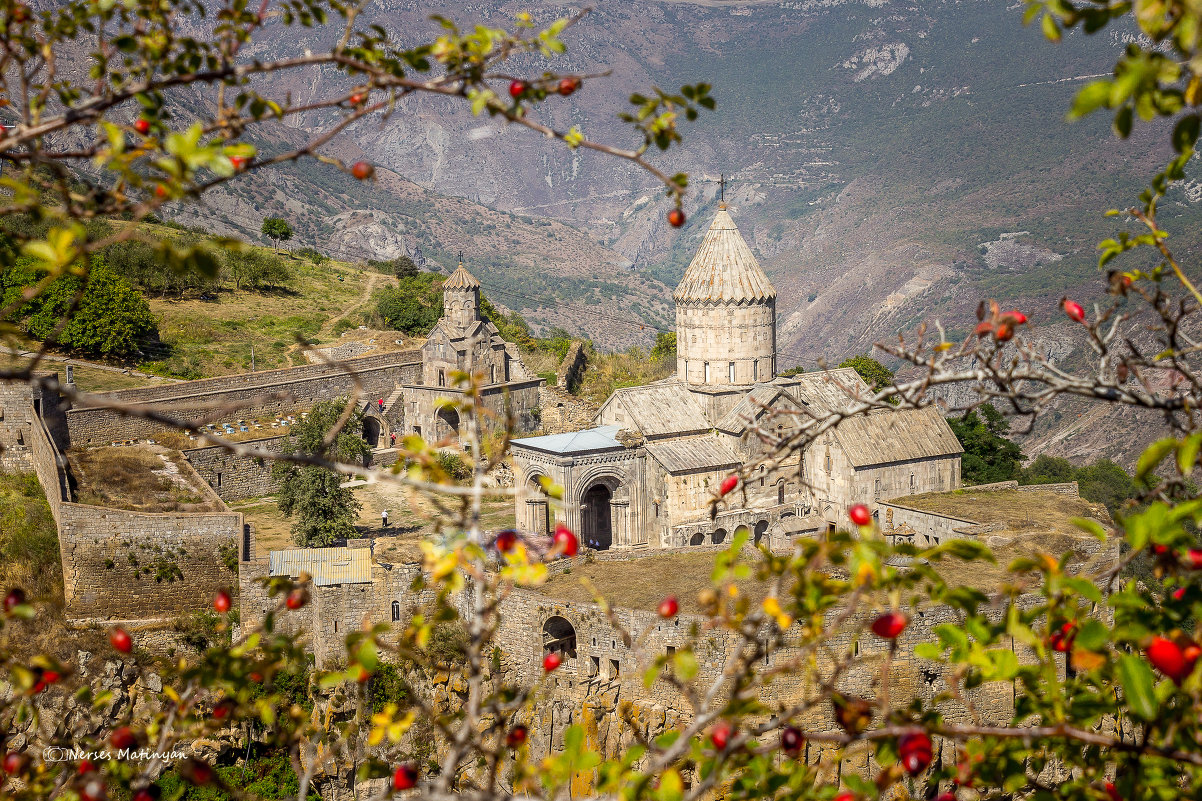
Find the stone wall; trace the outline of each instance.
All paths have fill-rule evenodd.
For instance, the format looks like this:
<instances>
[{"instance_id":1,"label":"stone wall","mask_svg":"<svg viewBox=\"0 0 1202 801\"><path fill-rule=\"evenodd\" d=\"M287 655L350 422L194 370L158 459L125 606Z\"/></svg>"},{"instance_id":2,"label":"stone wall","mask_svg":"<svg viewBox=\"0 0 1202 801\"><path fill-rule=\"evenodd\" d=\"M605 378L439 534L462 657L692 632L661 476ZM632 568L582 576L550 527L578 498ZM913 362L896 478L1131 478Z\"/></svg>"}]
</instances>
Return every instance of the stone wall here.
<instances>
[{"instance_id":1,"label":"stone wall","mask_svg":"<svg viewBox=\"0 0 1202 801\"><path fill-rule=\"evenodd\" d=\"M240 512L147 514L64 502L59 509L59 539L64 577L66 616L74 624L105 620L164 620L180 614L209 608L215 592L236 585L237 575L223 563L240 543L244 522Z\"/></svg>"},{"instance_id":2,"label":"stone wall","mask_svg":"<svg viewBox=\"0 0 1202 801\"><path fill-rule=\"evenodd\" d=\"M587 352L582 341L573 341L568 350L557 371L557 386L570 392L580 382L587 364Z\"/></svg>"},{"instance_id":3,"label":"stone wall","mask_svg":"<svg viewBox=\"0 0 1202 801\"><path fill-rule=\"evenodd\" d=\"M229 501L271 494L276 491L276 483L272 477L273 461L265 459L234 454L222 446L210 446L184 450L183 455L207 484L225 501ZM273 453L280 453L284 435L244 441L238 444Z\"/></svg>"},{"instance_id":4,"label":"stone wall","mask_svg":"<svg viewBox=\"0 0 1202 801\"><path fill-rule=\"evenodd\" d=\"M879 524L884 535L892 542L910 542L920 547L927 547L938 544L946 540L964 536L968 529L979 529L979 521L916 509L891 502L880 502L879 507Z\"/></svg>"},{"instance_id":5,"label":"stone wall","mask_svg":"<svg viewBox=\"0 0 1202 801\"><path fill-rule=\"evenodd\" d=\"M348 360L341 366L313 365L188 382L166 386L107 393L97 396L105 400L138 406L157 402L161 411L183 421L197 421L213 415L214 410L228 409L222 419L257 417L292 413L310 408L317 402L346 396L354 392L357 378L365 399L388 397L399 384L416 382L421 374L419 351L402 351L394 353ZM123 415L109 408L94 406L70 409L66 415L70 442L75 447L107 445L114 441L146 438L173 429L160 423ZM344 370L354 370L353 377Z\"/></svg>"}]
</instances>

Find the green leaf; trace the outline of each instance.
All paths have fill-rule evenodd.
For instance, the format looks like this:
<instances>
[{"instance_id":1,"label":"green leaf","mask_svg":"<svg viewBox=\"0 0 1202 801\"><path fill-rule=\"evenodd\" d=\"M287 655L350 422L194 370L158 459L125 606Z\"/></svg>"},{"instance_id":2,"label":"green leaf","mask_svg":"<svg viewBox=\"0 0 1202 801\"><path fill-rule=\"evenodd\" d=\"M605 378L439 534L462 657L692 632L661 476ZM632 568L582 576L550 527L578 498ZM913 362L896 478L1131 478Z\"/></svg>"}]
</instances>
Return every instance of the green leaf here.
<instances>
[{"instance_id":1,"label":"green leaf","mask_svg":"<svg viewBox=\"0 0 1202 801\"><path fill-rule=\"evenodd\" d=\"M1198 139L1201 120L1197 114L1191 114L1180 119L1172 131L1172 144L1177 153L1183 153L1193 148Z\"/></svg>"},{"instance_id":2,"label":"green leaf","mask_svg":"<svg viewBox=\"0 0 1202 801\"><path fill-rule=\"evenodd\" d=\"M1106 529L1102 526L1100 522L1091 518L1071 518L1071 524L1080 529L1095 536L1099 540L1105 540L1107 537Z\"/></svg>"},{"instance_id":3,"label":"green leaf","mask_svg":"<svg viewBox=\"0 0 1202 801\"><path fill-rule=\"evenodd\" d=\"M683 798L684 790L682 778L678 772L674 769L669 769L662 773L660 777L659 786L655 792L655 797L656 801L679 801Z\"/></svg>"},{"instance_id":4,"label":"green leaf","mask_svg":"<svg viewBox=\"0 0 1202 801\"><path fill-rule=\"evenodd\" d=\"M1158 466L1169 453L1177 447L1177 440L1173 438L1165 438L1152 443L1141 455L1137 463L1135 477L1137 481L1142 481Z\"/></svg>"},{"instance_id":5,"label":"green leaf","mask_svg":"<svg viewBox=\"0 0 1202 801\"><path fill-rule=\"evenodd\" d=\"M1045 14L1041 22L1042 30L1044 35L1049 41L1058 42L1061 40L1061 32L1054 18L1049 14Z\"/></svg>"},{"instance_id":6,"label":"green leaf","mask_svg":"<svg viewBox=\"0 0 1202 801\"><path fill-rule=\"evenodd\" d=\"M1111 86L1109 80L1092 82L1080 90L1076 96L1072 107L1067 116L1069 120L1076 120L1107 104L1109 99Z\"/></svg>"},{"instance_id":7,"label":"green leaf","mask_svg":"<svg viewBox=\"0 0 1202 801\"><path fill-rule=\"evenodd\" d=\"M1154 677L1150 667L1139 657L1129 654L1120 657L1118 667L1120 681L1132 713L1143 720L1152 721L1156 719L1159 705L1154 690Z\"/></svg>"},{"instance_id":8,"label":"green leaf","mask_svg":"<svg viewBox=\"0 0 1202 801\"><path fill-rule=\"evenodd\" d=\"M1196 463L1199 450L1202 445L1202 432L1195 432L1181 441L1177 448L1177 467L1182 476L1188 476L1193 470Z\"/></svg>"},{"instance_id":9,"label":"green leaf","mask_svg":"<svg viewBox=\"0 0 1202 801\"><path fill-rule=\"evenodd\" d=\"M1110 633L1104 624L1094 619L1089 619L1080 625L1074 643L1080 647L1092 651L1102 651L1107 647L1110 637Z\"/></svg>"}]
</instances>

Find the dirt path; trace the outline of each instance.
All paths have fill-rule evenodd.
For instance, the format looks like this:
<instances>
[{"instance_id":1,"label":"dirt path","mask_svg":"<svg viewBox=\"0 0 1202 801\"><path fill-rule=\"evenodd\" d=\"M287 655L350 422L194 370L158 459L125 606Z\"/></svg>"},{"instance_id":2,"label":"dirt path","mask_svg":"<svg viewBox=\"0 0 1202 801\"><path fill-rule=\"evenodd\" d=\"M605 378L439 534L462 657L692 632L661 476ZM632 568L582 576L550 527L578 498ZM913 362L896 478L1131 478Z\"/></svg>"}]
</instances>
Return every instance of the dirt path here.
<instances>
[{"instance_id":1,"label":"dirt path","mask_svg":"<svg viewBox=\"0 0 1202 801\"><path fill-rule=\"evenodd\" d=\"M368 302L375 289L382 283L394 285L397 279L374 272L369 272L367 282L359 298L346 307L340 314L327 320L319 329L314 338L315 341L331 334L335 325ZM300 348L299 344L292 344L283 355L288 367L294 367L293 355L297 353L299 358Z\"/></svg>"}]
</instances>

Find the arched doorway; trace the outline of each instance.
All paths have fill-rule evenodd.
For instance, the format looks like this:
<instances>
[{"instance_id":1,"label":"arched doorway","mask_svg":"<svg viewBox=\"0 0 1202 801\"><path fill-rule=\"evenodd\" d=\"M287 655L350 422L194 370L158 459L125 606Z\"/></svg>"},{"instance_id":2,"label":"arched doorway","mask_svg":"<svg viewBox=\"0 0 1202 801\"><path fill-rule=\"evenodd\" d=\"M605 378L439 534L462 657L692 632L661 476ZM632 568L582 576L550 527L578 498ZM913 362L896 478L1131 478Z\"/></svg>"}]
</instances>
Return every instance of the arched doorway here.
<instances>
[{"instance_id":1,"label":"arched doorway","mask_svg":"<svg viewBox=\"0 0 1202 801\"><path fill-rule=\"evenodd\" d=\"M363 435L364 439L370 447L374 449L379 447L379 443L381 432L381 427L380 422L376 417L368 416L363 419Z\"/></svg>"},{"instance_id":2,"label":"arched doorway","mask_svg":"<svg viewBox=\"0 0 1202 801\"><path fill-rule=\"evenodd\" d=\"M690 539L689 544L695 546L704 544L705 536L704 532L698 531L692 535Z\"/></svg>"},{"instance_id":3,"label":"arched doorway","mask_svg":"<svg viewBox=\"0 0 1202 801\"><path fill-rule=\"evenodd\" d=\"M561 616L553 616L544 623L542 631L543 637L542 653L544 657L550 653L557 653L565 660L576 658L576 631L570 622Z\"/></svg>"},{"instance_id":4,"label":"arched doorway","mask_svg":"<svg viewBox=\"0 0 1202 801\"><path fill-rule=\"evenodd\" d=\"M541 483L539 474L529 476L526 491L527 526L531 532L538 534L549 535L552 530L552 509Z\"/></svg>"},{"instance_id":5,"label":"arched doorway","mask_svg":"<svg viewBox=\"0 0 1202 801\"><path fill-rule=\"evenodd\" d=\"M438 410L435 421L436 428L435 433L436 441L443 441L458 442L459 434L460 419L457 411L452 408L443 408Z\"/></svg>"},{"instance_id":6,"label":"arched doorway","mask_svg":"<svg viewBox=\"0 0 1202 801\"><path fill-rule=\"evenodd\" d=\"M742 524L737 526L734 532L734 536L744 535L750 540L751 532L748 526Z\"/></svg>"},{"instance_id":7,"label":"arched doorway","mask_svg":"<svg viewBox=\"0 0 1202 801\"><path fill-rule=\"evenodd\" d=\"M727 536L727 530L720 528L715 530L712 537L712 542L715 544L720 544L724 542Z\"/></svg>"},{"instance_id":8,"label":"arched doorway","mask_svg":"<svg viewBox=\"0 0 1202 801\"><path fill-rule=\"evenodd\" d=\"M584 545L595 550L608 550L612 544L612 526L610 502L612 498L612 492L605 484L599 483L589 488L581 498L582 534Z\"/></svg>"},{"instance_id":9,"label":"arched doorway","mask_svg":"<svg viewBox=\"0 0 1202 801\"><path fill-rule=\"evenodd\" d=\"M762 520L755 523L754 534L754 544L759 545L763 539L768 529L768 521Z\"/></svg>"}]
</instances>

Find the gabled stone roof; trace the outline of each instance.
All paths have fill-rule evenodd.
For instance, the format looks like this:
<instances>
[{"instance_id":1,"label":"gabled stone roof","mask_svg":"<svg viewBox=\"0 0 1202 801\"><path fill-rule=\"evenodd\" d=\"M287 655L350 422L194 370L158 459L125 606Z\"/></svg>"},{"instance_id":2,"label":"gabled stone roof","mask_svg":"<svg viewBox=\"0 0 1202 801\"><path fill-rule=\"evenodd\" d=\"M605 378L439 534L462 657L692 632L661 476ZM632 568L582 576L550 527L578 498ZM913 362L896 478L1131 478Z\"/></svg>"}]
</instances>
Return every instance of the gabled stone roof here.
<instances>
[{"instance_id":1,"label":"gabled stone roof","mask_svg":"<svg viewBox=\"0 0 1202 801\"><path fill-rule=\"evenodd\" d=\"M783 387L771 384L761 384L756 386L735 405L714 427L720 431L736 434L740 433L765 410L786 407L796 409L799 404ZM778 401L781 395L785 397Z\"/></svg>"},{"instance_id":2,"label":"gabled stone roof","mask_svg":"<svg viewBox=\"0 0 1202 801\"><path fill-rule=\"evenodd\" d=\"M460 263L456 270L446 279L442 285L442 290L453 289L469 289L480 288L480 282Z\"/></svg>"},{"instance_id":3,"label":"gabled stone roof","mask_svg":"<svg viewBox=\"0 0 1202 801\"><path fill-rule=\"evenodd\" d=\"M776 298L776 292L727 211L723 207L717 213L699 248L673 295L676 302L689 301L737 302L762 301Z\"/></svg>"},{"instance_id":4,"label":"gabled stone roof","mask_svg":"<svg viewBox=\"0 0 1202 801\"><path fill-rule=\"evenodd\" d=\"M737 467L742 463L740 457L715 437L703 435L649 442L646 443L646 450L668 473L675 474L694 472L704 472Z\"/></svg>"},{"instance_id":5,"label":"gabled stone roof","mask_svg":"<svg viewBox=\"0 0 1202 801\"><path fill-rule=\"evenodd\" d=\"M706 431L711 427L703 410L685 385L677 381L617 389L603 405L602 410L611 404L620 404L635 428L646 437L653 438L662 436L692 434Z\"/></svg>"},{"instance_id":6,"label":"gabled stone roof","mask_svg":"<svg viewBox=\"0 0 1202 801\"><path fill-rule=\"evenodd\" d=\"M956 456L963 453L963 448L948 424L933 406L918 409L880 410L843 420L834 430L834 435L855 468L913 460Z\"/></svg>"}]
</instances>

